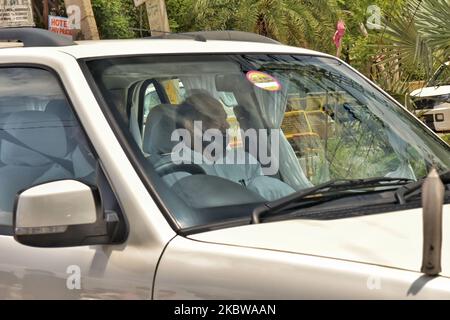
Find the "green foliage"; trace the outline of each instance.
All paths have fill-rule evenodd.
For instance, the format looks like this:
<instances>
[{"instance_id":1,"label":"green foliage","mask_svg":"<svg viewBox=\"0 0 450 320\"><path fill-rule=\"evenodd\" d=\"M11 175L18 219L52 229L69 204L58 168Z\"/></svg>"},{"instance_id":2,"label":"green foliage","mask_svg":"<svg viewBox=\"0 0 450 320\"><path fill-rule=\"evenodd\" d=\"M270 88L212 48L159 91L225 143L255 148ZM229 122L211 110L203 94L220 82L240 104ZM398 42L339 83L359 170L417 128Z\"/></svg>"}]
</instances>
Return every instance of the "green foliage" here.
<instances>
[{"instance_id":1,"label":"green foliage","mask_svg":"<svg viewBox=\"0 0 450 320\"><path fill-rule=\"evenodd\" d=\"M344 38L341 58L345 60L377 83L403 103L408 99L409 82L427 79L433 72L450 54L450 23L450 0L165 0L172 32L181 32L203 30L240 30L258 33L273 38L290 45L308 48L333 54L337 51L332 41L338 19L344 19L346 26L346 34ZM93 7L100 33L102 38L130 38L149 34L136 29L148 29L148 22L144 5L139 9L135 8L132 0L92 0ZM371 13L367 10L370 5L376 5L381 9L383 28L379 30L371 30L365 27Z\"/></svg>"},{"instance_id":2,"label":"green foliage","mask_svg":"<svg viewBox=\"0 0 450 320\"><path fill-rule=\"evenodd\" d=\"M330 53L334 52L333 44L331 40L335 30L335 26L338 18L337 7L335 1L277 0L266 0L252 1L249 0L241 2L237 21L241 22L240 29L254 32L274 38L284 43L296 46L300 46L318 50Z\"/></svg>"},{"instance_id":3,"label":"green foliage","mask_svg":"<svg viewBox=\"0 0 450 320\"><path fill-rule=\"evenodd\" d=\"M382 63L389 63L393 62L398 65L407 73L412 70L419 68L426 78L430 78L435 69L441 64L446 61L450 53L450 25L448 22L450 19L450 0L407 0L401 10L395 11L385 19L386 28L384 40L382 47L387 54Z\"/></svg>"},{"instance_id":4,"label":"green foliage","mask_svg":"<svg viewBox=\"0 0 450 320\"><path fill-rule=\"evenodd\" d=\"M420 2L412 0L413 5L421 5L416 14L415 21L420 34L427 43L430 48L432 48L435 57L440 64L450 56L450 0L424 0Z\"/></svg>"},{"instance_id":5,"label":"green foliage","mask_svg":"<svg viewBox=\"0 0 450 320\"><path fill-rule=\"evenodd\" d=\"M330 138L328 141L327 157L330 167L330 177L334 179L354 179L373 176L373 177L383 175L388 171L393 171L398 167L399 163L398 158L391 149L387 149L385 145L380 145L380 143L386 140L378 138L376 133L369 130L360 131L361 128L357 128L355 133L351 131L355 129L350 130L348 134L337 137Z\"/></svg>"},{"instance_id":6,"label":"green foliage","mask_svg":"<svg viewBox=\"0 0 450 320\"><path fill-rule=\"evenodd\" d=\"M377 51L375 47L371 45L373 42L376 36L369 34L366 38L365 36L356 34L356 35L347 34L344 38L343 43L347 45L346 54L348 58L347 60L357 69L362 72L362 73L371 77L373 65Z\"/></svg>"},{"instance_id":7,"label":"green foliage","mask_svg":"<svg viewBox=\"0 0 450 320\"><path fill-rule=\"evenodd\" d=\"M101 39L116 39L133 38L141 36L138 30L142 20L143 28L148 29L147 17L144 10L143 14L139 8L135 8L133 1L129 0L91 0L94 13Z\"/></svg>"},{"instance_id":8,"label":"green foliage","mask_svg":"<svg viewBox=\"0 0 450 320\"><path fill-rule=\"evenodd\" d=\"M190 28L192 31L201 30L229 30L234 29L236 30L240 29L239 22L237 19L239 19L238 15L241 1L237 0L192 0L193 6L191 13L191 24Z\"/></svg>"},{"instance_id":9,"label":"green foliage","mask_svg":"<svg viewBox=\"0 0 450 320\"><path fill-rule=\"evenodd\" d=\"M313 1L308 0L207 0L168 0L166 3L171 23L179 32L201 30L238 30L254 32L276 39L284 43L311 48L327 52L334 52L333 45L331 40L337 20L337 4L333 1L317 0Z\"/></svg>"},{"instance_id":10,"label":"green foliage","mask_svg":"<svg viewBox=\"0 0 450 320\"><path fill-rule=\"evenodd\" d=\"M440 137L450 145L450 134L445 135L442 136Z\"/></svg>"},{"instance_id":11,"label":"green foliage","mask_svg":"<svg viewBox=\"0 0 450 320\"><path fill-rule=\"evenodd\" d=\"M191 25L192 27L194 18L192 12L194 5L193 0L166 0L166 5L169 21L169 25L172 32L191 31Z\"/></svg>"}]
</instances>

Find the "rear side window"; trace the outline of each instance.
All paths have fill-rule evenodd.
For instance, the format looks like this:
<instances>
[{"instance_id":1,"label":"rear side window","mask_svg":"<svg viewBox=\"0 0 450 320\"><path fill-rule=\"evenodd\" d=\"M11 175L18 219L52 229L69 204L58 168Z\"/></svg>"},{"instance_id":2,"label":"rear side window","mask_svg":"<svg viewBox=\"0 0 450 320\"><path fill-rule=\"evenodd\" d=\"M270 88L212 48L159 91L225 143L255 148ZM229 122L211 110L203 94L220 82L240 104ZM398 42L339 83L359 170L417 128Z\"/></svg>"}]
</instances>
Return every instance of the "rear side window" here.
<instances>
[{"instance_id":1,"label":"rear side window","mask_svg":"<svg viewBox=\"0 0 450 320\"><path fill-rule=\"evenodd\" d=\"M86 138L58 80L52 72L43 69L26 67L8 67L0 69L0 233L12 226L12 214L15 200L17 193L34 185L56 180L69 179L81 180L93 186L96 178L96 160L87 142Z\"/></svg>"}]
</instances>

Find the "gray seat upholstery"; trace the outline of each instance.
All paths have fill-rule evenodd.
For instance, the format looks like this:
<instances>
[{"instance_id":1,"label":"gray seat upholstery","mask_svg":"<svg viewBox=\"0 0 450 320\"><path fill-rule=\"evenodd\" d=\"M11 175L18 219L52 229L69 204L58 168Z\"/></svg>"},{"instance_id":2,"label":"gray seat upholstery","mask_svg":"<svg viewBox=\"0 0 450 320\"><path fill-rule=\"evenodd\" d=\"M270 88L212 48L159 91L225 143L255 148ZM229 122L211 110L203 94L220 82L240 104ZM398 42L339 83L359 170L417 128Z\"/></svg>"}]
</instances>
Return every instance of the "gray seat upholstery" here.
<instances>
[{"instance_id":1,"label":"gray seat upholstery","mask_svg":"<svg viewBox=\"0 0 450 320\"><path fill-rule=\"evenodd\" d=\"M64 126L69 145L75 145L74 141L79 134L80 129L78 125L75 117L70 106L66 100L60 99L52 100L46 105L45 112L50 113L57 116L59 120L61 120L62 125Z\"/></svg>"},{"instance_id":2,"label":"gray seat upholstery","mask_svg":"<svg viewBox=\"0 0 450 320\"><path fill-rule=\"evenodd\" d=\"M4 128L3 127L6 122L5 122L7 118L8 118L11 113L5 112L1 112L0 115L0 128ZM1 157L0 159L0 167L4 165L5 164L1 161ZM0 144L0 153L1 151L1 142Z\"/></svg>"},{"instance_id":3,"label":"gray seat upholstery","mask_svg":"<svg viewBox=\"0 0 450 320\"><path fill-rule=\"evenodd\" d=\"M74 121L75 117L72 111L70 106L66 100L60 99L56 99L58 100L52 100L46 105L45 112L56 114L59 118L60 120L65 122L68 121Z\"/></svg>"},{"instance_id":4,"label":"gray seat upholstery","mask_svg":"<svg viewBox=\"0 0 450 320\"><path fill-rule=\"evenodd\" d=\"M87 142L83 131L79 125L72 109L66 100L59 99L57 100L51 100L47 105L45 111L46 112L54 114L58 116L64 126L68 144L68 160L72 160L74 178L83 178L92 183L95 181L90 181L95 177L90 177L91 179L86 178L95 171L95 161L92 154L87 148L82 146L87 146Z\"/></svg>"},{"instance_id":5,"label":"gray seat upholstery","mask_svg":"<svg viewBox=\"0 0 450 320\"><path fill-rule=\"evenodd\" d=\"M170 155L177 142L171 141L171 136L176 128L176 105L166 104L162 104L153 108L148 115L145 127L143 141L143 152L150 154L150 160L154 163L166 155Z\"/></svg>"},{"instance_id":6,"label":"gray seat upholstery","mask_svg":"<svg viewBox=\"0 0 450 320\"><path fill-rule=\"evenodd\" d=\"M4 119L2 130L19 141L22 145L3 139L0 143L0 159L4 166L0 167L0 225L12 225L12 212L16 195L20 191L33 185L49 181L73 177L72 172L57 163L54 159L64 159L69 151L65 129L61 121L57 115L40 111L23 111L12 113Z\"/></svg>"},{"instance_id":7,"label":"gray seat upholstery","mask_svg":"<svg viewBox=\"0 0 450 320\"><path fill-rule=\"evenodd\" d=\"M127 100L127 108L130 108L128 113L129 125L129 130L139 147L145 152L143 149L144 129L145 124L143 122L145 111L153 107L149 105L150 101L146 101L146 91L151 84L156 88L158 96L158 101L162 104L169 104L169 100L164 90L164 88L157 79L145 79L147 80L138 81L132 84L128 87Z\"/></svg>"}]
</instances>

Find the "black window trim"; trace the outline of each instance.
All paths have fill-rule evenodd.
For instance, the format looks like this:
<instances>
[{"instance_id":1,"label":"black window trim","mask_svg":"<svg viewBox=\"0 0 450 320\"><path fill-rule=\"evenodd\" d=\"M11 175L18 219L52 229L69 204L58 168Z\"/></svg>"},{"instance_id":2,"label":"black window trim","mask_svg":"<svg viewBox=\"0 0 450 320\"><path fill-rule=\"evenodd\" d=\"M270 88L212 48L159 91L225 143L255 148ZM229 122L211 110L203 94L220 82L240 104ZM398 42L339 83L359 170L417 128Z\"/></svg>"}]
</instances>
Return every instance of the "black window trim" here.
<instances>
[{"instance_id":1,"label":"black window trim","mask_svg":"<svg viewBox=\"0 0 450 320\"><path fill-rule=\"evenodd\" d=\"M435 122L444 122L445 120L445 118L444 113L435 113ZM438 115L439 117L441 119L438 119Z\"/></svg>"},{"instance_id":2,"label":"black window trim","mask_svg":"<svg viewBox=\"0 0 450 320\"><path fill-rule=\"evenodd\" d=\"M107 180L109 185L109 188L112 192L114 197L122 212L124 223L125 221L126 234L124 242L128 238L129 232L129 225L127 217L119 198L116 195L113 186L109 177L96 150L91 141L80 119L79 118L71 98L67 91L61 78L59 74L56 70L51 67L47 65L36 63L0 63L0 69L13 68L22 68L43 70L48 72L55 78L58 83L65 98L73 114L85 137L86 142L95 159L96 159L100 170L102 170L103 174ZM5 226L1 225L0 228L0 236L14 236L14 226Z\"/></svg>"}]
</instances>

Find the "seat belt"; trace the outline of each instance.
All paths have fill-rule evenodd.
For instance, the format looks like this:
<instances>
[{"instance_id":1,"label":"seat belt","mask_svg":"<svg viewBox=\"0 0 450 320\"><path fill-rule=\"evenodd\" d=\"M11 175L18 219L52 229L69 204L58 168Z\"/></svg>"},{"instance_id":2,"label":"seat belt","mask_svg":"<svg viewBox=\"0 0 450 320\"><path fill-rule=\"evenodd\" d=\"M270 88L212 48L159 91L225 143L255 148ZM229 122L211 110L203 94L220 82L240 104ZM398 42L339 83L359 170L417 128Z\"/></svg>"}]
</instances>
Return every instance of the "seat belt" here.
<instances>
[{"instance_id":1,"label":"seat belt","mask_svg":"<svg viewBox=\"0 0 450 320\"><path fill-rule=\"evenodd\" d=\"M28 146L18 139L3 129L0 129L0 140L5 140L21 147L39 154L54 162L73 174L74 171L72 161L55 157L48 155L33 148Z\"/></svg>"}]
</instances>

